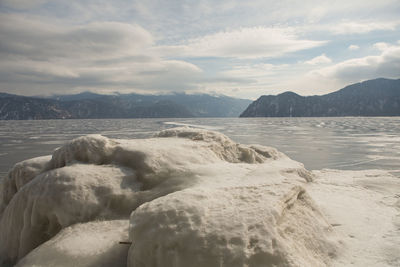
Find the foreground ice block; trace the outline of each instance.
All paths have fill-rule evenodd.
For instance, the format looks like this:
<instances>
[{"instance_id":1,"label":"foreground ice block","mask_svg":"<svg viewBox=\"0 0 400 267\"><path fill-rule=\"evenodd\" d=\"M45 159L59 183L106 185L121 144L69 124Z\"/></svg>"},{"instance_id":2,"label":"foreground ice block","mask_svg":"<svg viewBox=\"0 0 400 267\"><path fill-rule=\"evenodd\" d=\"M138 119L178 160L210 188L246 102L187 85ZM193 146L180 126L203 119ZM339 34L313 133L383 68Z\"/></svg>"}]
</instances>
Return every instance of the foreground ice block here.
<instances>
[{"instance_id":1,"label":"foreground ice block","mask_svg":"<svg viewBox=\"0 0 400 267\"><path fill-rule=\"evenodd\" d=\"M55 151L51 157L42 157L17 164L0 183L0 259L4 266L19 262L19 266L108 266L111 261L120 266L326 266L339 253L339 243L334 232L304 188L314 177L300 163L293 161L271 147L239 145L220 133L184 127L165 130L150 139L113 140L98 135L81 137L71 141ZM118 238L131 240L132 246L118 244ZM95 243L98 249L88 248Z\"/></svg>"},{"instance_id":2,"label":"foreground ice block","mask_svg":"<svg viewBox=\"0 0 400 267\"><path fill-rule=\"evenodd\" d=\"M331 227L320 214L312 201L301 187L293 187L287 186L278 192L268 190L269 185L258 187L237 185L232 187L190 189L170 194L140 206L131 216L130 238L134 243L129 252L128 266L260 266L325 266L336 253L335 243L329 239L333 237Z\"/></svg>"},{"instance_id":3,"label":"foreground ice block","mask_svg":"<svg viewBox=\"0 0 400 267\"><path fill-rule=\"evenodd\" d=\"M101 267L116 266L125 266L129 247L118 243L122 240L127 240L128 224L126 220L113 220L109 221L97 221L80 224L75 224L69 227L62 229L57 235L34 250L19 262L16 266L95 266Z\"/></svg>"}]
</instances>

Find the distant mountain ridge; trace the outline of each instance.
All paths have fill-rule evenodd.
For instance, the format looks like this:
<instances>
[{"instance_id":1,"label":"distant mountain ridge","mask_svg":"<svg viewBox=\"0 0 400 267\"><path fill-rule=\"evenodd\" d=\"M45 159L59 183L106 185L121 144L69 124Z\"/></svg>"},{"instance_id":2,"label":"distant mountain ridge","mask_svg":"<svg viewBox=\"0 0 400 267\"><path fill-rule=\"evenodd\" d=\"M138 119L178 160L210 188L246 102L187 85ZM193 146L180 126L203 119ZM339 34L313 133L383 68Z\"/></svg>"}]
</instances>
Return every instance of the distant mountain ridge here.
<instances>
[{"instance_id":1,"label":"distant mountain ridge","mask_svg":"<svg viewBox=\"0 0 400 267\"><path fill-rule=\"evenodd\" d=\"M266 95L262 96L248 106L246 110L239 117L313 117L336 116L400 116L400 80L379 78L347 86L335 92L319 96L301 96L292 92L287 92L277 95Z\"/></svg>"},{"instance_id":2,"label":"distant mountain ridge","mask_svg":"<svg viewBox=\"0 0 400 267\"><path fill-rule=\"evenodd\" d=\"M57 95L50 97L31 97L0 93L0 120L48 119L77 119L100 118L157 118L170 117L174 118L183 117L237 117L251 102L250 100L233 98L226 96L215 96L204 94L196 94L192 95L186 94L154 95L127 94L113 95L105 95L88 92L72 95Z\"/></svg>"}]
</instances>

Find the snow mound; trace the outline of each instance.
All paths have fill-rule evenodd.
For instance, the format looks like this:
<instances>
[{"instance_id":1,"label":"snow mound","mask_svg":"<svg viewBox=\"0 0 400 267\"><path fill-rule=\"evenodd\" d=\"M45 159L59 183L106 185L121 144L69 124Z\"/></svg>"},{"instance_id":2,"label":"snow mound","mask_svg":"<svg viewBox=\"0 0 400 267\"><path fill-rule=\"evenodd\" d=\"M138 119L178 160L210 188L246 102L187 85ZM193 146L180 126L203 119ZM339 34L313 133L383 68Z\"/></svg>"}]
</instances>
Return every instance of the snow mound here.
<instances>
[{"instance_id":1,"label":"snow mound","mask_svg":"<svg viewBox=\"0 0 400 267\"><path fill-rule=\"evenodd\" d=\"M73 140L66 145L55 151L52 157L51 164L52 168L59 168L76 161L100 165L105 164L111 161L111 157L113 153L116 142L100 135L90 135L77 138Z\"/></svg>"},{"instance_id":2,"label":"snow mound","mask_svg":"<svg viewBox=\"0 0 400 267\"><path fill-rule=\"evenodd\" d=\"M72 267L77 266L97 266L101 267L116 266L126 266L126 259L129 247L118 243L122 240L127 240L128 224L126 220L121 220L117 221L99 221L73 225L62 230L54 237L34 250L19 262L16 266L68 266Z\"/></svg>"},{"instance_id":3,"label":"snow mound","mask_svg":"<svg viewBox=\"0 0 400 267\"><path fill-rule=\"evenodd\" d=\"M141 206L132 213L131 220L130 238L134 243L129 252L128 266L191 266L195 267L208 266L325 266L336 254L336 246L332 239L332 228L325 220L305 191L299 186L286 188L277 192L271 190L264 186L211 189L191 189L178 192L157 199Z\"/></svg>"},{"instance_id":4,"label":"snow mound","mask_svg":"<svg viewBox=\"0 0 400 267\"><path fill-rule=\"evenodd\" d=\"M180 127L162 131L155 135L155 137L173 137L186 138L195 141L202 141L208 143L208 148L214 152L219 158L229 162L263 163L267 158L277 159L280 157L284 157L286 156L273 148L255 145L250 147L236 143L221 133L209 131L200 130L193 128L184 128Z\"/></svg>"},{"instance_id":5,"label":"snow mound","mask_svg":"<svg viewBox=\"0 0 400 267\"><path fill-rule=\"evenodd\" d=\"M92 135L74 139L55 151L52 156L33 159L17 164L0 183L0 261L4 266L18 262L19 266L72 266L97 266L111 262L129 266L257 266L261 265L294 266L325 266L337 253L337 241L331 227L304 189L305 185L313 179L313 175L305 169L302 164L294 161L272 148L257 145L249 146L238 144L220 133L204 130L182 127L162 131L150 139L114 140L98 135ZM128 234L133 246L121 245L116 241L124 241Z\"/></svg>"},{"instance_id":6,"label":"snow mound","mask_svg":"<svg viewBox=\"0 0 400 267\"><path fill-rule=\"evenodd\" d=\"M132 209L139 205L134 197L128 197L140 189L140 184L136 182L131 170L109 166L92 166L84 164L75 164L73 165L47 171L37 176L16 193L1 216L0 227L0 244L1 258L7 258L13 261L24 256L34 248L51 238L62 229L75 223L90 221L99 218L111 219L116 218L127 218ZM127 184L127 189L121 186Z\"/></svg>"},{"instance_id":7,"label":"snow mound","mask_svg":"<svg viewBox=\"0 0 400 267\"><path fill-rule=\"evenodd\" d=\"M47 169L49 161L52 156L44 156L28 160L23 161L16 164L8 174L8 175L0 184L0 192L2 193L0 196L0 215L2 214L5 208L18 190L20 190L25 184L29 182L39 174L43 172Z\"/></svg>"}]
</instances>

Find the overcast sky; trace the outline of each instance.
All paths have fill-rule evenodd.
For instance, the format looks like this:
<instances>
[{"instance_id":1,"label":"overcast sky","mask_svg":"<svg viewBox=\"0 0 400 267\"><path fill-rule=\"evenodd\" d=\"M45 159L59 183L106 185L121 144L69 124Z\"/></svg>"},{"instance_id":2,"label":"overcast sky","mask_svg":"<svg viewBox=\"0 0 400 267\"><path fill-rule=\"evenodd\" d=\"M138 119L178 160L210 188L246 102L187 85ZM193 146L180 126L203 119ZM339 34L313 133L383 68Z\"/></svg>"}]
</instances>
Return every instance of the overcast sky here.
<instances>
[{"instance_id":1,"label":"overcast sky","mask_svg":"<svg viewBox=\"0 0 400 267\"><path fill-rule=\"evenodd\" d=\"M133 1L117 0L112 1L98 0L65 1L59 0L0 0L0 91L26 95L36 95L70 93L89 91L104 93L121 92L155 93L188 92L216 93L252 99L264 94L275 94L289 90L304 95L324 94L339 89L348 84L379 77L400 78L400 0L394 0L324 0L282 1L258 0L254 1L170 0L166 1L152 0Z\"/></svg>"}]
</instances>

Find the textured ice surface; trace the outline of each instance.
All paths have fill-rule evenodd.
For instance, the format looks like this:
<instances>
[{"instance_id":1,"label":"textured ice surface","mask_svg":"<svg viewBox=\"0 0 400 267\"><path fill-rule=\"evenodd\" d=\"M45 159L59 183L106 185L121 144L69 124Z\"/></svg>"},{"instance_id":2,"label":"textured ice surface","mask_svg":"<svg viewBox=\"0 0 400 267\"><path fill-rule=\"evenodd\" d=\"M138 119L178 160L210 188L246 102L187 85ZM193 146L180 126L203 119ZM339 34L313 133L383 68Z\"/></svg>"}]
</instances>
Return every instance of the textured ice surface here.
<instances>
[{"instance_id":1,"label":"textured ice surface","mask_svg":"<svg viewBox=\"0 0 400 267\"><path fill-rule=\"evenodd\" d=\"M101 267L114 266L126 266L126 260L129 246L118 244L122 240L127 240L128 236L128 222L125 220L118 220L116 221L98 221L78 224L62 229L57 235L34 250L19 262L16 266L67 266L71 267L80 266L97 266Z\"/></svg>"},{"instance_id":2,"label":"textured ice surface","mask_svg":"<svg viewBox=\"0 0 400 267\"><path fill-rule=\"evenodd\" d=\"M384 171L379 170L357 171L322 170L314 172L316 176L315 182L307 184L306 188L310 195L316 200L329 221L337 233L342 235L347 248L334 265L339 266L400 266L400 179Z\"/></svg>"},{"instance_id":3,"label":"textured ice surface","mask_svg":"<svg viewBox=\"0 0 400 267\"><path fill-rule=\"evenodd\" d=\"M18 262L18 266L247 266L324 266L339 263L350 264L342 248L347 246L336 232L336 222L332 223L340 202L339 191L332 195L331 199L339 198L335 203L323 203L323 209L328 215L328 221L306 191L310 190L320 202L322 198L313 182L314 176L301 165L272 148L257 145L247 146L235 143L227 137L217 132L182 127L166 130L149 139L110 139L97 135L86 136L72 140L54 152L52 156L32 159L17 164L0 183L0 261L4 267ZM132 245L119 244L119 241L131 241ZM337 218L346 223L345 216Z\"/></svg>"}]
</instances>

